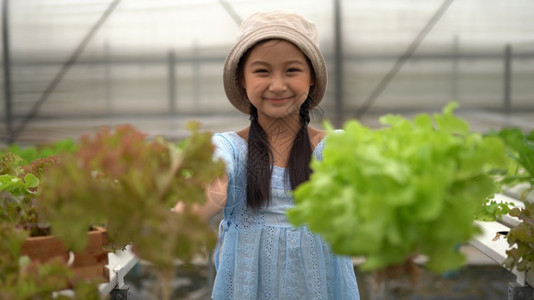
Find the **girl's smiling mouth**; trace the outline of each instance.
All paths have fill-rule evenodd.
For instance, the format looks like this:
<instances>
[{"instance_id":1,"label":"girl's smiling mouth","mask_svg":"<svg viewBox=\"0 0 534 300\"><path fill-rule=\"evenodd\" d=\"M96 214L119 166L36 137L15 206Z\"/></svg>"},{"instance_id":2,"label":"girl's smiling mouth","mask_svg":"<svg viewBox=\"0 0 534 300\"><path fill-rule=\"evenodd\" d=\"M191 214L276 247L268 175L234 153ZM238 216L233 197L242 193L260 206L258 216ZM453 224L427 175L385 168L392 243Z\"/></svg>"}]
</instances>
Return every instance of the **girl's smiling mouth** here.
<instances>
[{"instance_id":1,"label":"girl's smiling mouth","mask_svg":"<svg viewBox=\"0 0 534 300\"><path fill-rule=\"evenodd\" d=\"M284 98L264 98L264 100L275 103L280 103L288 101L293 98L291 97L286 97Z\"/></svg>"}]
</instances>

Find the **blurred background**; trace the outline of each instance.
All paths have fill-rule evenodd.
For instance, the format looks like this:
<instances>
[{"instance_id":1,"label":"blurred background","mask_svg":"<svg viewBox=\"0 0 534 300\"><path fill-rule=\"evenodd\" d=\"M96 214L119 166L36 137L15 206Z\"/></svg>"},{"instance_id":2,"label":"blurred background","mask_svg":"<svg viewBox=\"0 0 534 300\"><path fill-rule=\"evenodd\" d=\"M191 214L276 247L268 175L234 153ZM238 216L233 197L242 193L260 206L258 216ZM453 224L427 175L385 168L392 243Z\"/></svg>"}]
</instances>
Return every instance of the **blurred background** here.
<instances>
[{"instance_id":1,"label":"blurred background","mask_svg":"<svg viewBox=\"0 0 534 300\"><path fill-rule=\"evenodd\" d=\"M226 55L235 40L238 24L254 11L280 9L298 12L316 23L329 72L329 84L326 97L312 116L319 126L322 119L332 120L339 128L346 119L355 118L370 126L379 126L378 117L389 112L409 116L421 112L436 112L453 99L461 104L457 114L467 119L475 130L515 126L531 130L534 126L534 2L530 0L311 0L307 1L277 0L266 1L238 0L2 0L2 68L0 122L1 143L37 144L66 137L76 138L82 133L104 126L129 123L150 135L161 135L174 140L188 134L183 125L189 120L199 120L203 128L213 131L237 130L248 125L248 117L235 110L226 99L222 85L222 66Z\"/></svg>"}]
</instances>

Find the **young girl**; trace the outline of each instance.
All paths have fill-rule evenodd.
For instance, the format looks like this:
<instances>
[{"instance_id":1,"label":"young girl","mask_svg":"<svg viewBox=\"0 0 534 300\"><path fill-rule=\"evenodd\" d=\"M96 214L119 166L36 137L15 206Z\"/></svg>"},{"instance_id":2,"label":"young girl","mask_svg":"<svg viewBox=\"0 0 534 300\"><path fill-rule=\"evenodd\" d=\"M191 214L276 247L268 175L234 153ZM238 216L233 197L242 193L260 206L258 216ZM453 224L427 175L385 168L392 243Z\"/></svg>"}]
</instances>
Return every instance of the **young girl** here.
<instances>
[{"instance_id":1,"label":"young girl","mask_svg":"<svg viewBox=\"0 0 534 300\"><path fill-rule=\"evenodd\" d=\"M267 13L255 13L245 20L240 27L237 42L228 55L225 63L223 76L225 92L232 105L242 112L250 115L250 126L237 132L228 132L214 135L213 142L216 147L216 155L226 162L226 176L215 181L209 189L208 202L197 210L206 220L224 209L224 217L220 226L220 243L216 255L216 276L212 295L213 299L360 299L351 258L333 255L326 242L319 236L310 232L306 227L294 227L287 221L285 210L293 205L291 190L309 178L311 171L309 164L312 156L320 160L324 143L325 131L307 126L310 120L309 111L319 104L326 90L327 76L325 61L319 49L317 31L314 24L293 13L276 11Z\"/></svg>"}]
</instances>

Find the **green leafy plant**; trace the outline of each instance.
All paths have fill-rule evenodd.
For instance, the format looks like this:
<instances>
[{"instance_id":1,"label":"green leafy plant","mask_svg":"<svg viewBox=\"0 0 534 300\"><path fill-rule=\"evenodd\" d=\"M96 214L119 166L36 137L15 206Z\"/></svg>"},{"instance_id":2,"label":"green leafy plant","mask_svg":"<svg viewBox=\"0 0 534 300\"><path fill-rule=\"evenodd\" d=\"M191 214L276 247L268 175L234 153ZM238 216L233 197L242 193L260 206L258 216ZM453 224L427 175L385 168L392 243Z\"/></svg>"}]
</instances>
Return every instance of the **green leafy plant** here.
<instances>
[{"instance_id":1,"label":"green leafy plant","mask_svg":"<svg viewBox=\"0 0 534 300\"><path fill-rule=\"evenodd\" d=\"M500 220L503 215L507 215L510 211L510 207L514 206L514 202L498 202L491 199L487 199L485 203L481 206L475 214L475 220L491 222L492 221Z\"/></svg>"},{"instance_id":2,"label":"green leafy plant","mask_svg":"<svg viewBox=\"0 0 534 300\"><path fill-rule=\"evenodd\" d=\"M527 198L529 194L534 190L534 131L532 131L528 134L524 133L520 128L506 128L495 134L503 139L507 147L507 153L514 163L510 167L501 184L511 186L519 184L525 184L526 188L522 192L520 196L523 200Z\"/></svg>"},{"instance_id":3,"label":"green leafy plant","mask_svg":"<svg viewBox=\"0 0 534 300\"><path fill-rule=\"evenodd\" d=\"M8 152L3 154L0 159L0 299L52 299L52 292L65 288L69 283L72 277L72 273L65 262L58 259L43 263L32 261L26 256L21 255L22 246L27 237L34 236L43 236L49 234L49 228L45 226L39 226L35 203L39 193L39 178L45 170L56 162L55 156L37 158L27 165L23 159L14 153ZM95 288L87 288L86 282L80 281L74 284L76 290L76 296L85 299L97 299L99 291ZM59 296L54 299L63 299L67 297Z\"/></svg>"},{"instance_id":4,"label":"green leafy plant","mask_svg":"<svg viewBox=\"0 0 534 300\"><path fill-rule=\"evenodd\" d=\"M78 151L60 156L58 164L48 169L43 177L38 208L39 216L51 226L53 235L58 235L69 249L78 250L86 246L87 240L83 237L89 226L100 225L107 229L111 250L123 248L130 243L137 257L153 264L161 280L168 283L168 276L176 259L188 262L197 255L205 255L215 246L216 234L207 222L201 220L191 209L192 205L206 202L205 190L215 177L224 173L224 164L221 160L213 161L214 147L211 142L211 132L199 132L199 123L188 123L192 135L178 144L166 141L162 138L147 140L146 136L131 126L117 126L114 131L104 128L95 134L89 134L81 137ZM169 211L179 200L185 203L184 212L179 214Z\"/></svg>"},{"instance_id":5,"label":"green leafy plant","mask_svg":"<svg viewBox=\"0 0 534 300\"><path fill-rule=\"evenodd\" d=\"M531 271L534 267L534 204L528 201L528 197L534 189L534 130L527 134L517 128L507 128L496 133L496 135L502 138L505 142L507 146L507 152L514 162L509 169L509 171L502 181L504 185L512 186L519 184L526 185L520 196L526 206L524 208L516 207L511 209L509 213L512 217L516 217L521 221L518 225L512 228L506 236L507 241L511 248L507 252L507 257L503 264L506 267L511 270L515 268L520 271Z\"/></svg>"},{"instance_id":6,"label":"green leafy plant","mask_svg":"<svg viewBox=\"0 0 534 300\"><path fill-rule=\"evenodd\" d=\"M498 138L471 132L468 123L452 114L458 104L452 103L444 108L442 114L419 114L413 121L394 115L383 116L380 120L386 127L376 130L365 127L355 120L347 121L342 131L334 131L329 124L325 125L330 131L326 141L322 161L314 160L311 165L313 172L309 181L298 187L294 193L296 206L288 211L289 220L296 225L307 224L311 230L320 234L329 242L335 253L365 257L362 270L383 271L395 266L402 266L411 261L418 255L424 255L428 258L426 268L441 273L459 268L464 262L464 256L457 251L457 247L472 238L479 230L473 222L475 214L498 189L492 171L506 168L507 161L503 142Z\"/></svg>"},{"instance_id":7,"label":"green leafy plant","mask_svg":"<svg viewBox=\"0 0 534 300\"><path fill-rule=\"evenodd\" d=\"M3 154L7 153L11 153L16 155L21 158L21 165L28 165L35 161L39 160L39 159L52 157L64 152L71 153L77 150L78 144L75 140L71 139L64 139L57 141L36 146L23 147L17 144L13 144L0 151Z\"/></svg>"},{"instance_id":8,"label":"green leafy plant","mask_svg":"<svg viewBox=\"0 0 534 300\"><path fill-rule=\"evenodd\" d=\"M145 135L130 126L118 126L114 132L106 128L93 135L86 135L81 138L79 150L73 154L60 156L60 164L47 170L43 179L39 204L41 216L50 223L54 234L61 238L69 248L76 250L83 249L87 242L80 238L90 225L99 224L107 227L110 242L119 248L132 242L139 257L161 266L169 266L175 258L190 260L199 250L206 246L206 236L211 247L214 243L213 230L192 213L176 214L169 211L181 199L188 205L205 202L205 188L213 179L224 171L223 161L213 161L213 146L211 142L211 133L198 133L198 124L193 123L188 126L192 131L192 136L179 146L159 138L147 142Z\"/></svg>"},{"instance_id":9,"label":"green leafy plant","mask_svg":"<svg viewBox=\"0 0 534 300\"><path fill-rule=\"evenodd\" d=\"M1 157L0 164L1 173L0 178L0 195L1 199L0 206L0 218L14 224L19 224L23 226L29 221L32 221L32 210L33 206L31 202L36 192L32 190L40 183L38 179L33 173L25 173L18 164L21 160L18 156L8 153Z\"/></svg>"},{"instance_id":10,"label":"green leafy plant","mask_svg":"<svg viewBox=\"0 0 534 300\"><path fill-rule=\"evenodd\" d=\"M152 263L157 269L161 280L168 282L175 258L187 262L197 255L204 255L215 245L216 237L212 228L193 213L191 206L205 201L205 188L217 176L224 172L224 162L213 160L213 148L210 132L199 132L199 123L192 122L187 125L192 135L177 144L158 138L149 141L146 135L128 125L118 126L114 129L104 128L94 134L85 134L70 151L57 150L56 155L41 157L33 151L23 150L32 161L27 163L20 157L12 153L6 153L0 167L10 175L0 178L1 195L4 200L0 216L6 226L15 230L2 244L12 255L0 261L0 267L13 271L0 276L0 289L7 291L12 295L20 295L19 286L27 293L42 296L59 286L53 285L47 288L41 277L20 275L28 268L17 268L13 265L6 267L5 262L20 260L20 237L29 235L24 226L12 225L26 222L46 228L62 240L67 248L74 251L83 250L87 244L87 230L93 226L102 226L107 229L111 252L132 243L135 254L140 258ZM47 274L51 278L63 279L60 265L36 265L30 262L32 273ZM180 200L186 205L182 214L171 213L170 209ZM81 282L76 287L80 293L89 294L92 287ZM163 291L162 299L169 299L168 289ZM30 215L26 209L32 210Z\"/></svg>"},{"instance_id":11,"label":"green leafy plant","mask_svg":"<svg viewBox=\"0 0 534 300\"><path fill-rule=\"evenodd\" d=\"M52 156L47 158L40 158L32 162L28 165L23 165L24 161L16 154L8 152L2 155L0 159L0 220L8 223L15 227L19 227L29 231L30 236L48 235L49 231L47 227L39 226L35 205L36 198L38 194L39 179L45 169L56 163L56 158Z\"/></svg>"}]
</instances>

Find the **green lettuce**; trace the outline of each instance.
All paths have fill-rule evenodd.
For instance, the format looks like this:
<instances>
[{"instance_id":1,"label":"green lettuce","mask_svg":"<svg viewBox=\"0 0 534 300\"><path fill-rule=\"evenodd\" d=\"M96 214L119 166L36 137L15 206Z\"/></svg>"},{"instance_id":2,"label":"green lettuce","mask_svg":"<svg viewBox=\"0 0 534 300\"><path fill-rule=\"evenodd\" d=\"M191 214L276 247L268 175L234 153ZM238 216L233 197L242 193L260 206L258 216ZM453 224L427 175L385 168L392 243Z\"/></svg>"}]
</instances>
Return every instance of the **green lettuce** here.
<instances>
[{"instance_id":1,"label":"green lettuce","mask_svg":"<svg viewBox=\"0 0 534 300\"><path fill-rule=\"evenodd\" d=\"M426 267L439 273L455 269L463 264L464 256L456 250L458 246L472 238L479 230L473 222L475 213L499 189L491 173L506 168L508 161L506 157L504 143L497 137L471 132L468 123L453 115L458 103L453 102L446 106L440 114L420 114L412 120L393 115L384 116L380 120L385 127L373 130L354 120L347 121L342 130L334 130L330 124L324 124L329 131L324 148L322 161L313 160L311 164L313 172L309 180L294 190L295 207L287 211L288 219L295 225L307 225L311 231L321 234L330 244L334 252L340 254L366 257L362 270L382 270L390 266L398 265L417 255L428 256Z\"/></svg>"}]
</instances>

